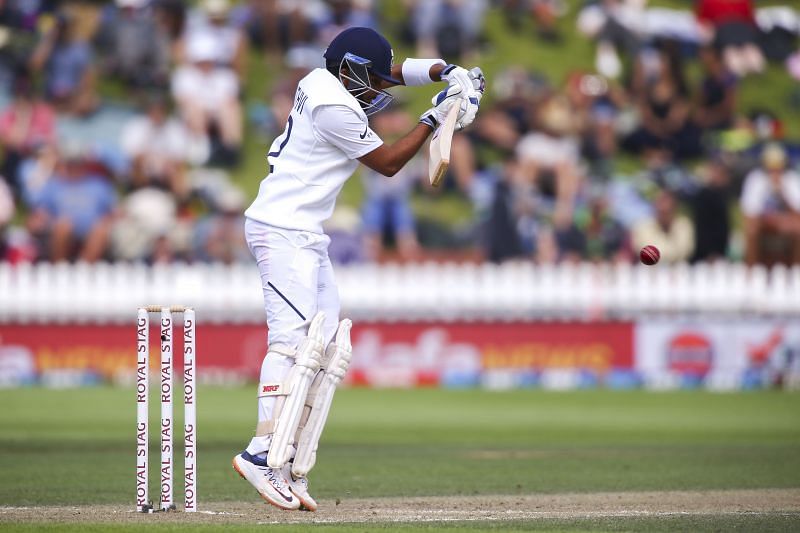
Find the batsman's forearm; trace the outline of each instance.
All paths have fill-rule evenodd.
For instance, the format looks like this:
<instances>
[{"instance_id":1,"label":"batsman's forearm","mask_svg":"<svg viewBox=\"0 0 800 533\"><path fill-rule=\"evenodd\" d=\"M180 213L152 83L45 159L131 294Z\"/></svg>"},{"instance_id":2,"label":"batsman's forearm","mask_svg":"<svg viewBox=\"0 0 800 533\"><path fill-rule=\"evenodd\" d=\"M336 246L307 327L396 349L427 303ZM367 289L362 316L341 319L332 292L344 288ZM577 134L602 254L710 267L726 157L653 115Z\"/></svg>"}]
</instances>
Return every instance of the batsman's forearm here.
<instances>
[{"instance_id":1,"label":"batsman's forearm","mask_svg":"<svg viewBox=\"0 0 800 533\"><path fill-rule=\"evenodd\" d=\"M406 164L421 148L433 130L427 125L419 122L412 131L402 138L396 141L392 146L392 150L396 150L398 155L398 159L402 159L401 167Z\"/></svg>"},{"instance_id":2,"label":"batsman's forearm","mask_svg":"<svg viewBox=\"0 0 800 533\"><path fill-rule=\"evenodd\" d=\"M419 123L412 131L389 147L392 155L390 166L393 171L391 175L395 174L413 158L424 144L428 138L432 131L426 124Z\"/></svg>"},{"instance_id":3,"label":"batsman's forearm","mask_svg":"<svg viewBox=\"0 0 800 533\"><path fill-rule=\"evenodd\" d=\"M404 165L410 161L423 145L432 131L430 127L424 124L420 123L413 130L390 146L384 145L360 158L358 160L373 170L390 177L397 173Z\"/></svg>"}]
</instances>

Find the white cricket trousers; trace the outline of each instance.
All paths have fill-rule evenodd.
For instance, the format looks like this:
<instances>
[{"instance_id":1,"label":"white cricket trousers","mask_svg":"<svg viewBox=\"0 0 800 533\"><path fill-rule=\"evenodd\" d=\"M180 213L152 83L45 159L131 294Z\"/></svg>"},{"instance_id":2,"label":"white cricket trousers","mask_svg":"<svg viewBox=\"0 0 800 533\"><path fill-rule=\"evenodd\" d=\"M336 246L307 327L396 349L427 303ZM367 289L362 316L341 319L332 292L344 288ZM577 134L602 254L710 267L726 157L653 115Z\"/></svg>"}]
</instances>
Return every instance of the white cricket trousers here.
<instances>
[{"instance_id":1,"label":"white cricket trousers","mask_svg":"<svg viewBox=\"0 0 800 533\"><path fill-rule=\"evenodd\" d=\"M310 321L319 310L325 313L324 333L326 346L333 338L338 326L340 304L332 267L327 251L331 238L323 234L279 228L246 218L245 225L246 240L259 268L268 328L268 344L270 348L281 346L294 352L306 335ZM260 375L261 383L276 383L284 380L294 363L294 359L278 353L268 353L263 360ZM258 421L272 420L276 397L258 398ZM253 437L247 451L253 454L263 454L269 446L270 437Z\"/></svg>"},{"instance_id":2,"label":"white cricket trousers","mask_svg":"<svg viewBox=\"0 0 800 533\"><path fill-rule=\"evenodd\" d=\"M323 234L279 228L246 218L245 227L246 240L259 268L268 328L268 342L270 346L281 345L294 351L307 333L307 328L311 320L319 310L325 313L324 335L326 345L333 339L338 325L340 304L332 266L327 251L331 238Z\"/></svg>"}]
</instances>

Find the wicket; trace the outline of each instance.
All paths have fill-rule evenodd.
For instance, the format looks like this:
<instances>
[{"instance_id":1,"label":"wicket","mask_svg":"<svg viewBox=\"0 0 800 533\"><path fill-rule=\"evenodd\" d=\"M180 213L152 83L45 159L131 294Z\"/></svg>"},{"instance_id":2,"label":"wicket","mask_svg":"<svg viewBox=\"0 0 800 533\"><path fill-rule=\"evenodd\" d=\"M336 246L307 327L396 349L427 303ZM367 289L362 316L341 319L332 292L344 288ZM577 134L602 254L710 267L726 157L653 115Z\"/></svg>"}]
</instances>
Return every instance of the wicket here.
<instances>
[{"instance_id":1,"label":"wicket","mask_svg":"<svg viewBox=\"0 0 800 533\"><path fill-rule=\"evenodd\" d=\"M183 349L184 363L183 367L184 415L184 512L197 512L197 452L196 429L196 325L194 309L182 306L146 306L138 309L137 326L137 363L136 386L137 405L136 450L136 511L149 513L155 510L148 496L149 464L149 361L150 357L149 332L149 314L160 312L160 345L161 349L159 394L161 407L160 440L161 462L159 468L159 482L160 488L159 511L175 510L173 498L173 341L173 313L183 313Z\"/></svg>"}]
</instances>

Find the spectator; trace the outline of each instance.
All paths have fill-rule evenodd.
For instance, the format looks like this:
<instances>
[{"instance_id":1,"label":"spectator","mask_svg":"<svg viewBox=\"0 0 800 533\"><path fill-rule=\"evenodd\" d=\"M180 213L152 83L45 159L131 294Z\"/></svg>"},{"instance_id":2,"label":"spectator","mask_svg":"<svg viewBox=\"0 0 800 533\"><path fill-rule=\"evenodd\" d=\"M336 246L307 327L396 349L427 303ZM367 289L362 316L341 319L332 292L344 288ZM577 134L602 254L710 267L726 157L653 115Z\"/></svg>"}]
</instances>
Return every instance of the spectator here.
<instances>
[{"instance_id":1,"label":"spectator","mask_svg":"<svg viewBox=\"0 0 800 533\"><path fill-rule=\"evenodd\" d=\"M26 25L24 13L19 8L13 0L0 0L0 26L7 28L24 29Z\"/></svg>"},{"instance_id":2,"label":"spectator","mask_svg":"<svg viewBox=\"0 0 800 533\"><path fill-rule=\"evenodd\" d=\"M512 256L515 242L519 242L522 253L542 263L554 263L560 258L557 243L556 233L566 230L571 223L570 218L554 224L555 212L552 179L540 180L529 172L529 166L521 159L511 159L505 165L502 178L498 183L498 193L504 194L505 198L496 198L492 215L498 223L494 230L504 227L505 210L510 206L516 228L516 236L507 238L502 248L508 256Z\"/></svg>"},{"instance_id":3,"label":"spectator","mask_svg":"<svg viewBox=\"0 0 800 533\"><path fill-rule=\"evenodd\" d=\"M772 111L762 108L756 108L746 114L737 114L731 128L720 133L717 138L720 153L736 182L740 184L748 172L759 165L764 145L784 138L786 134L786 123Z\"/></svg>"},{"instance_id":4,"label":"spectator","mask_svg":"<svg viewBox=\"0 0 800 533\"><path fill-rule=\"evenodd\" d=\"M11 191L0 175L0 262L6 261L13 264L32 262L36 257L36 244L25 229L11 224L15 211L15 202Z\"/></svg>"},{"instance_id":5,"label":"spectator","mask_svg":"<svg viewBox=\"0 0 800 533\"><path fill-rule=\"evenodd\" d=\"M476 51L478 38L482 29L488 2L484 0L419 0L412 3L411 20L415 34L418 57L444 57L456 59L470 56Z\"/></svg>"},{"instance_id":6,"label":"spectator","mask_svg":"<svg viewBox=\"0 0 800 533\"><path fill-rule=\"evenodd\" d=\"M534 221L535 213L534 202L526 201L526 197L518 193L517 187L525 187L525 181L520 175L520 166L517 160L509 157L505 162L495 181L493 197L488 209L485 231L485 238L486 258L490 261L499 263L506 260L523 256L526 252L532 255L536 252L536 231L537 227ZM521 217L527 217L528 224L524 224L517 220Z\"/></svg>"},{"instance_id":7,"label":"spectator","mask_svg":"<svg viewBox=\"0 0 800 533\"><path fill-rule=\"evenodd\" d=\"M722 51L724 61L728 69L739 77L752 73L762 72L766 63L758 45L759 33L756 25L753 4L752 0L697 0L696 7L696 15L699 23L708 37L712 39L715 46Z\"/></svg>"},{"instance_id":8,"label":"spectator","mask_svg":"<svg viewBox=\"0 0 800 533\"><path fill-rule=\"evenodd\" d=\"M42 192L52 176L59 161L59 153L56 143L41 144L20 164L18 172L19 184L19 196L26 207L33 208L39 204Z\"/></svg>"},{"instance_id":9,"label":"spectator","mask_svg":"<svg viewBox=\"0 0 800 533\"><path fill-rule=\"evenodd\" d=\"M170 40L165 28L159 24L146 0L116 0L115 5L106 9L95 39L97 49L103 51L103 71L118 77L127 84L142 88L149 87L165 87L167 83L170 59Z\"/></svg>"},{"instance_id":10,"label":"spectator","mask_svg":"<svg viewBox=\"0 0 800 533\"><path fill-rule=\"evenodd\" d=\"M219 194L214 200L214 212L198 221L195 227L195 258L205 261L219 262L228 264L247 260L251 258L244 236L244 219L243 212L245 201L243 193L235 187L228 187Z\"/></svg>"},{"instance_id":11,"label":"spectator","mask_svg":"<svg viewBox=\"0 0 800 533\"><path fill-rule=\"evenodd\" d=\"M242 30L248 41L247 46L254 45L259 53L263 51L265 43L263 20L266 13L272 7L270 2L266 2L263 0L246 0L242 2L238 2L230 9L229 16L230 22Z\"/></svg>"},{"instance_id":12,"label":"spectator","mask_svg":"<svg viewBox=\"0 0 800 533\"><path fill-rule=\"evenodd\" d=\"M667 189L661 189L657 194L654 202L655 216L644 220L635 225L632 232L632 240L636 249L649 245L655 245L661 252L661 261L673 263L688 261L695 248L694 235L694 230L688 218L678 213L678 204L675 195Z\"/></svg>"},{"instance_id":13,"label":"spectator","mask_svg":"<svg viewBox=\"0 0 800 533\"><path fill-rule=\"evenodd\" d=\"M19 186L18 168L21 162L32 154L37 147L43 144L48 144L54 142L56 120L55 113L51 106L40 99L37 93L33 88L30 77L20 74L14 82L13 99L9 106L0 115L0 141L3 147L3 161L0 170L0 175L4 175L15 188Z\"/></svg>"},{"instance_id":14,"label":"spectator","mask_svg":"<svg viewBox=\"0 0 800 533\"><path fill-rule=\"evenodd\" d=\"M328 7L326 15L320 20L318 32L316 41L324 45L328 43L339 33L347 28L357 26L378 29L378 22L372 11L372 0L327 0Z\"/></svg>"},{"instance_id":15,"label":"spectator","mask_svg":"<svg viewBox=\"0 0 800 533\"><path fill-rule=\"evenodd\" d=\"M400 259L411 260L419 255L419 245L416 237L414 218L410 204L411 189L426 172L420 159L416 157L390 179L370 169L365 169L362 175L366 195L363 204L363 225L366 254L372 261L381 258L386 237L395 243ZM408 114L394 107L372 117L373 129L385 140L396 138L410 129L412 124Z\"/></svg>"},{"instance_id":16,"label":"spectator","mask_svg":"<svg viewBox=\"0 0 800 533\"><path fill-rule=\"evenodd\" d=\"M617 79L621 74L624 65L618 54L623 53L630 57L635 57L639 52L645 37L642 31L644 16L644 3L639 0L603 0L596 3L591 3L583 8L578 18L578 27L581 32L597 41L596 55L594 64L597 72L609 79Z\"/></svg>"},{"instance_id":17,"label":"spectator","mask_svg":"<svg viewBox=\"0 0 800 533\"><path fill-rule=\"evenodd\" d=\"M154 17L159 26L165 33L170 43L170 57L174 59L180 56L179 48L178 44L185 28L187 15L187 10L186 3L182 0L158 0L153 7L154 11Z\"/></svg>"},{"instance_id":18,"label":"spectator","mask_svg":"<svg viewBox=\"0 0 800 533\"><path fill-rule=\"evenodd\" d=\"M576 194L582 178L579 166L579 147L576 134L580 129L580 116L573 113L566 99L560 95L552 94L538 108L536 130L524 136L517 145L516 152L524 173L532 181L538 192L553 201L553 223L559 229L566 228L571 222Z\"/></svg>"},{"instance_id":19,"label":"spectator","mask_svg":"<svg viewBox=\"0 0 800 533\"><path fill-rule=\"evenodd\" d=\"M116 202L116 194L110 183L102 177L91 172L88 162L83 154L73 147L64 153L54 175L43 189L38 206L29 218L28 225L32 232L46 239L47 258L52 261L79 259L83 261L92 262L102 259L106 251L111 224L111 218Z\"/></svg>"},{"instance_id":20,"label":"spectator","mask_svg":"<svg viewBox=\"0 0 800 533\"><path fill-rule=\"evenodd\" d=\"M712 47L705 47L699 52L704 71L704 77L696 93L694 112L693 116L695 124L704 129L718 130L727 129L733 125L736 91L736 77L728 71L721 59L717 50Z\"/></svg>"},{"instance_id":21,"label":"spectator","mask_svg":"<svg viewBox=\"0 0 800 533\"><path fill-rule=\"evenodd\" d=\"M636 153L642 153L649 161L661 164L677 159L682 159L696 156L700 154L699 138L696 130L690 120L690 105L683 86L682 77L676 74L667 56L663 54L654 59L654 65L644 68L651 71L652 75L645 72L642 76L643 89L637 96L637 106L641 122L637 130L625 140L626 147Z\"/></svg>"},{"instance_id":22,"label":"spectator","mask_svg":"<svg viewBox=\"0 0 800 533\"><path fill-rule=\"evenodd\" d=\"M150 187L141 187L133 190L122 200L117 218L114 224L112 234L112 249L114 257L124 260L147 260L152 262L155 257L176 256L172 251L171 243L177 239L171 236L178 226L177 215L177 206L174 196L166 191Z\"/></svg>"},{"instance_id":23,"label":"spectator","mask_svg":"<svg viewBox=\"0 0 800 533\"><path fill-rule=\"evenodd\" d=\"M800 175L787 167L787 156L785 150L779 144L768 144L762 152L761 166L751 171L745 179L741 199L741 206L744 217L744 226L746 241L745 259L748 264L781 262L799 264L800 260Z\"/></svg>"},{"instance_id":24,"label":"spectator","mask_svg":"<svg viewBox=\"0 0 800 533\"><path fill-rule=\"evenodd\" d=\"M495 102L493 106L481 110L469 134L477 140L509 154L513 153L520 138L534 127L536 105L542 100L549 89L547 80L532 75L522 68L512 67L501 72L491 86Z\"/></svg>"},{"instance_id":25,"label":"spectator","mask_svg":"<svg viewBox=\"0 0 800 533\"><path fill-rule=\"evenodd\" d=\"M243 122L241 105L238 99L239 85L235 75L231 70L215 65L216 57L215 41L207 36L198 36L186 43L188 64L178 67L172 77L172 93L178 105L182 117L193 135L205 137L209 135L212 143L211 162L228 166L234 165L237 161L243 133Z\"/></svg>"},{"instance_id":26,"label":"spectator","mask_svg":"<svg viewBox=\"0 0 800 533\"><path fill-rule=\"evenodd\" d=\"M28 56L35 45L36 37L25 15L14 0L0 0L0 90L4 91L12 85L15 72Z\"/></svg>"},{"instance_id":27,"label":"spectator","mask_svg":"<svg viewBox=\"0 0 800 533\"><path fill-rule=\"evenodd\" d=\"M607 200L601 191L595 191L590 199L586 210L582 210L575 218L574 224L565 230L556 233L556 240L559 247L559 254L563 257L570 257L580 260L587 260L595 262L606 261L620 261L627 262L631 260L630 241L626 228L612 214L609 209Z\"/></svg>"},{"instance_id":28,"label":"spectator","mask_svg":"<svg viewBox=\"0 0 800 533\"><path fill-rule=\"evenodd\" d=\"M636 55L631 86L634 96L639 96L646 92L648 88L666 77L673 84L678 95L687 99L689 95L689 86L686 79L684 60L684 55L679 43L673 40L666 39L658 41L651 47L644 48Z\"/></svg>"},{"instance_id":29,"label":"spectator","mask_svg":"<svg viewBox=\"0 0 800 533\"><path fill-rule=\"evenodd\" d=\"M232 69L239 80L243 79L246 73L247 61L247 40L246 35L242 29L232 23L230 19L230 6L228 0L203 0L199 10L195 11L188 19L184 36L182 40L185 46L197 39L212 41L215 52L214 63L219 67Z\"/></svg>"},{"instance_id":30,"label":"spectator","mask_svg":"<svg viewBox=\"0 0 800 533\"><path fill-rule=\"evenodd\" d=\"M703 182L699 189L692 195L690 204L695 233L695 239L696 245L692 261L708 261L726 259L731 229L730 212L730 178L728 170L721 161L711 161L700 169L699 173Z\"/></svg>"},{"instance_id":31,"label":"spectator","mask_svg":"<svg viewBox=\"0 0 800 533\"><path fill-rule=\"evenodd\" d=\"M546 41L557 42L560 37L557 28L557 18L564 13L565 7L561 0L502 0L503 13L507 24L516 31L520 30L526 15L530 15L536 27L537 36Z\"/></svg>"},{"instance_id":32,"label":"spectator","mask_svg":"<svg viewBox=\"0 0 800 533\"><path fill-rule=\"evenodd\" d=\"M79 39L75 31L75 24L71 17L65 13L60 13L53 28L43 36L33 53L29 63L35 72L44 71L45 96L64 112L83 116L94 110L98 104L97 99L90 46L85 40Z\"/></svg>"},{"instance_id":33,"label":"spectator","mask_svg":"<svg viewBox=\"0 0 800 533\"><path fill-rule=\"evenodd\" d=\"M624 93L619 87L612 85L602 76L576 72L569 76L566 88L566 93L573 113L579 117L576 134L580 136L581 153L593 166L591 170L592 174L607 177L610 171L610 163L617 150L617 134L615 128L620 109L625 103Z\"/></svg>"},{"instance_id":34,"label":"spectator","mask_svg":"<svg viewBox=\"0 0 800 533\"><path fill-rule=\"evenodd\" d=\"M250 34L256 42L263 42L266 46L267 52L271 55L276 55L281 51L285 51L300 43L309 43L314 40L316 23L324 16L326 11L325 4L322 0L272 0L265 3L254 2L254 20L250 25Z\"/></svg>"},{"instance_id":35,"label":"spectator","mask_svg":"<svg viewBox=\"0 0 800 533\"><path fill-rule=\"evenodd\" d=\"M187 164L201 164L208 158L208 144L205 136L193 137L181 121L169 116L166 102L161 96L151 96L145 106L145 113L130 120L125 126L121 134L120 143L123 150L132 162L132 176L135 187L150 185L161 186L171 191L178 199L186 199L189 194L189 185L186 175Z\"/></svg>"}]
</instances>

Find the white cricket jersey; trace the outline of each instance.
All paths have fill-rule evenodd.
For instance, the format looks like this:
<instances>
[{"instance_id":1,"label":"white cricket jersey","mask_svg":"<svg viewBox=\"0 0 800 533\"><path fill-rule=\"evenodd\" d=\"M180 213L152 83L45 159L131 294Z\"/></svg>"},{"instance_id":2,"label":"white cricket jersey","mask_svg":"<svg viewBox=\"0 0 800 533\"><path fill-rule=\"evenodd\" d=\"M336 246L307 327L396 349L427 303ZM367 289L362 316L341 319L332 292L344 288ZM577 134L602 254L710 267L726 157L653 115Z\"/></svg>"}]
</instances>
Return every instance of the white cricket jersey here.
<instances>
[{"instance_id":1,"label":"white cricket jersey","mask_svg":"<svg viewBox=\"0 0 800 533\"><path fill-rule=\"evenodd\" d=\"M322 233L322 223L331 216L338 195L344 183L358 167L358 158L378 148L383 142L369 126L367 118L358 102L330 72L320 68L312 71L299 82L292 110L288 118L285 131L271 145L268 156L271 173L261 181L257 197L244 214L248 218L278 227Z\"/></svg>"}]
</instances>

